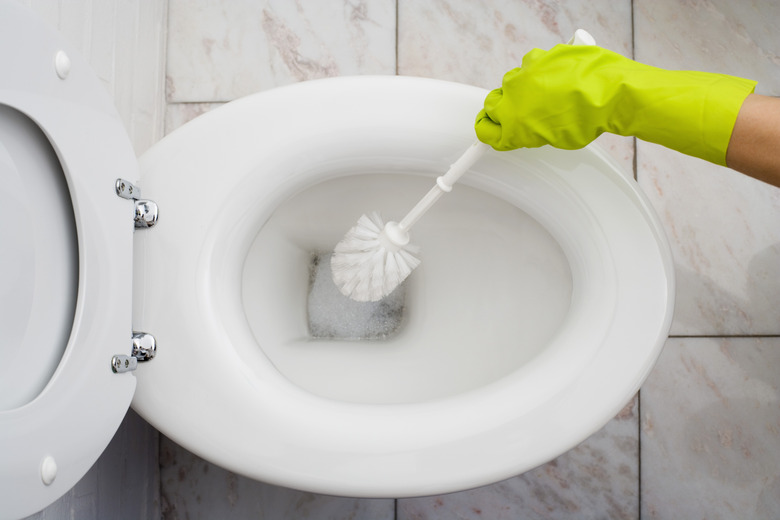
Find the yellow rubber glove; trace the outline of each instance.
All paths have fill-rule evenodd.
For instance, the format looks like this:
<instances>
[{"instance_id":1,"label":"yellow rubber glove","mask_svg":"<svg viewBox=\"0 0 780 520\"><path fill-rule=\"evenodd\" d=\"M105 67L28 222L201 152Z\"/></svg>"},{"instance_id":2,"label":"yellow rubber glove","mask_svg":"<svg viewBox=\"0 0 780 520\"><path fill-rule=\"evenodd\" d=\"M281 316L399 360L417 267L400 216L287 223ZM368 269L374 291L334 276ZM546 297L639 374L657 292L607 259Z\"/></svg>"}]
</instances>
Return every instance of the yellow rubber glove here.
<instances>
[{"instance_id":1,"label":"yellow rubber glove","mask_svg":"<svg viewBox=\"0 0 780 520\"><path fill-rule=\"evenodd\" d=\"M548 144L561 149L580 149L604 132L637 137L723 166L730 137L742 102L756 88L754 81L719 74L690 71L672 71L644 65L597 46L575 46L562 44L547 51L534 49L523 58L521 67L510 71L504 76L502 87L491 92L485 99L484 108L477 117L475 128L479 139L497 150L509 150L524 147L537 147Z\"/></svg>"}]
</instances>

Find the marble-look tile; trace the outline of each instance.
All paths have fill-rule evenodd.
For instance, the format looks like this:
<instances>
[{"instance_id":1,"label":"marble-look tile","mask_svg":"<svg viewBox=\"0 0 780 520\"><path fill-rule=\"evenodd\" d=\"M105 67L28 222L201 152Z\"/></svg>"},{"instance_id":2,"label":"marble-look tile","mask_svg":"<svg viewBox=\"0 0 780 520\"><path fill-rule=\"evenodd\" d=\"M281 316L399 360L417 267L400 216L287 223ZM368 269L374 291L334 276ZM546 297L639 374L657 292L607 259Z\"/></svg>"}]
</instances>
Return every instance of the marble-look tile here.
<instances>
[{"instance_id":1,"label":"marble-look tile","mask_svg":"<svg viewBox=\"0 0 780 520\"><path fill-rule=\"evenodd\" d=\"M780 351L780 338L729 339L682 338L669 340L658 363L641 390L641 445L642 519L730 519L735 518L774 519L780 511Z\"/></svg>"},{"instance_id":2,"label":"marble-look tile","mask_svg":"<svg viewBox=\"0 0 780 520\"><path fill-rule=\"evenodd\" d=\"M605 151L615 160L625 176L632 179L636 178L635 165L636 138L628 137L608 133L604 133L593 142Z\"/></svg>"},{"instance_id":3,"label":"marble-look tile","mask_svg":"<svg viewBox=\"0 0 780 520\"><path fill-rule=\"evenodd\" d=\"M638 172L640 184L658 213L670 242L676 267L676 305L671 334L676 335L773 335L780 332L780 190L766 185L730 170L638 140Z\"/></svg>"},{"instance_id":4,"label":"marble-look tile","mask_svg":"<svg viewBox=\"0 0 780 520\"><path fill-rule=\"evenodd\" d=\"M225 103L173 103L167 105L165 120L165 136L186 123L224 104Z\"/></svg>"},{"instance_id":5,"label":"marble-look tile","mask_svg":"<svg viewBox=\"0 0 780 520\"><path fill-rule=\"evenodd\" d=\"M637 178L661 217L672 246L678 277L676 314L672 329L672 335L760 335L780 333L780 190L721 167L640 141L637 148ZM780 94L780 41L774 36L780 15L780 4L769 0L734 3L727 0L706 0L672 3L637 0L635 4L635 53L637 61L673 69L692 69L733 74L758 79L760 92Z\"/></svg>"},{"instance_id":6,"label":"marble-look tile","mask_svg":"<svg viewBox=\"0 0 780 520\"><path fill-rule=\"evenodd\" d=\"M393 499L356 499L319 495L275 486L255 481L235 474L212 464L196 456L165 437L161 436L160 451L160 475L162 491L162 520L193 520L266 518L291 520L306 519L338 520L343 519L390 520L394 519L395 505Z\"/></svg>"},{"instance_id":7,"label":"marble-look tile","mask_svg":"<svg viewBox=\"0 0 780 520\"><path fill-rule=\"evenodd\" d=\"M750 78L758 81L757 92L769 95L780 95L780 41L777 37L777 24L780 19L780 4L774 0L690 0L682 2L659 2L655 0L634 0L635 55L638 60L656 66L673 69L703 70Z\"/></svg>"},{"instance_id":8,"label":"marble-look tile","mask_svg":"<svg viewBox=\"0 0 780 520\"><path fill-rule=\"evenodd\" d=\"M576 28L583 28L592 33L598 44L628 56L632 54L631 21L631 0L596 0L592 2L541 0L479 0L475 1L441 0L422 2L411 0L398 0L398 74L450 80L490 89L498 87L505 72L520 65L524 55L533 48L547 48L569 40Z\"/></svg>"},{"instance_id":9,"label":"marble-look tile","mask_svg":"<svg viewBox=\"0 0 780 520\"><path fill-rule=\"evenodd\" d=\"M170 0L167 87L168 100L172 102L207 102L228 101L257 91L298 81L341 75L364 74L395 74L395 3L391 0L332 0L312 2L291 2L284 0L208 0L194 3L186 0Z\"/></svg>"},{"instance_id":10,"label":"marble-look tile","mask_svg":"<svg viewBox=\"0 0 780 520\"><path fill-rule=\"evenodd\" d=\"M546 464L523 474L495 484L471 490L439 496L398 500L398 520L469 519L487 518L495 520L572 519L582 520L607 518L617 520L638 518L638 422L637 399L633 398L619 414L602 429L575 448Z\"/></svg>"}]
</instances>

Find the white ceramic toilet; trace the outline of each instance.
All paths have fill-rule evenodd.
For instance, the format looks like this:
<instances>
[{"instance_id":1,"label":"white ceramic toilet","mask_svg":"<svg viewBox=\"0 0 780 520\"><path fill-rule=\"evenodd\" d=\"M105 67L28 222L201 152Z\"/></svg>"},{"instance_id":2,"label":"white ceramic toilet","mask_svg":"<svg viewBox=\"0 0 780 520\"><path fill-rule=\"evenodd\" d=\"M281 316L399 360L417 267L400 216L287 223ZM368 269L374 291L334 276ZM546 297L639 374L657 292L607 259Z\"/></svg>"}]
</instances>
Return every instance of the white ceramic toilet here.
<instances>
[{"instance_id":1,"label":"white ceramic toilet","mask_svg":"<svg viewBox=\"0 0 780 520\"><path fill-rule=\"evenodd\" d=\"M369 338L338 327L355 308L325 298L323 308L313 308L320 263L361 213L377 209L388 217L403 214L474 138L472 122L486 91L448 82L402 77L350 77L307 82L243 98L190 122L161 141L137 161L109 99L84 62L27 11L13 2L0 4L0 206L3 360L0 370L0 517L19 517L38 511L70 489L100 456L130 404L154 426L185 448L229 470L274 484L321 493L359 497L397 497L449 492L486 484L524 472L574 447L609 421L636 392L658 357L670 325L674 290L672 262L666 239L645 197L595 145L572 153L544 148L486 155L414 230L424 261L392 303L379 308L392 326Z\"/></svg>"}]
</instances>

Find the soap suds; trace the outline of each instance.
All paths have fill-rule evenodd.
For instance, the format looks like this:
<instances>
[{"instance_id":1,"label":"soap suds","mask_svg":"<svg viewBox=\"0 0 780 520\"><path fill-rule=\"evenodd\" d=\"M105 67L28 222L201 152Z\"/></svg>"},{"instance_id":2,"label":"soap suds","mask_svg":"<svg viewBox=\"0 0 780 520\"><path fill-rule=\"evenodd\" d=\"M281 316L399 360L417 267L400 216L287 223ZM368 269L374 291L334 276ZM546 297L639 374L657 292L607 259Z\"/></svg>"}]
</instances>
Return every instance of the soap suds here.
<instances>
[{"instance_id":1,"label":"soap suds","mask_svg":"<svg viewBox=\"0 0 780 520\"><path fill-rule=\"evenodd\" d=\"M330 264L331 254L312 254L309 291L307 304L309 333L313 339L364 340L381 340L390 338L398 332L402 324L404 312L405 287L402 285L384 299L377 302L356 302L342 295L332 280Z\"/></svg>"}]
</instances>

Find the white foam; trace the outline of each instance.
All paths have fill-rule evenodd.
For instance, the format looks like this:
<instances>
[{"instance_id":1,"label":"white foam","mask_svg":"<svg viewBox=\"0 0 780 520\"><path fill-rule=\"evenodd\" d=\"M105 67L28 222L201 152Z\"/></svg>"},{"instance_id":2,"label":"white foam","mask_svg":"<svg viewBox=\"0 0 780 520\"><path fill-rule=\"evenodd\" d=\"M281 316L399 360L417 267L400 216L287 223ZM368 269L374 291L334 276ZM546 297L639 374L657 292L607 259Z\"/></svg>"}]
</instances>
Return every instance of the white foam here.
<instances>
[{"instance_id":1,"label":"white foam","mask_svg":"<svg viewBox=\"0 0 780 520\"><path fill-rule=\"evenodd\" d=\"M312 263L307 308L309 332L312 338L319 339L374 340L388 339L394 335L402 325L404 307L405 289L403 284L385 298L377 302L356 302L342 295L332 280L330 264L331 254L314 254Z\"/></svg>"}]
</instances>

